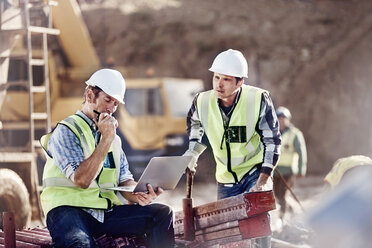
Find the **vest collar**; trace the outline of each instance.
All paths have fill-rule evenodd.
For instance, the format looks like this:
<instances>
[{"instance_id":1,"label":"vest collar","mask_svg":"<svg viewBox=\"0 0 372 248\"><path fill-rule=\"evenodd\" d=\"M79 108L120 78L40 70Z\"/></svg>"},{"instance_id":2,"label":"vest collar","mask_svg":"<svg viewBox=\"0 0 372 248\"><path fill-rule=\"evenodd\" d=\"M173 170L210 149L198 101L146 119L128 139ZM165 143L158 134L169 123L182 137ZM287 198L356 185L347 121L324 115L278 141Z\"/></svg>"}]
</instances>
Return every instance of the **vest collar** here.
<instances>
[{"instance_id":1,"label":"vest collar","mask_svg":"<svg viewBox=\"0 0 372 248\"><path fill-rule=\"evenodd\" d=\"M89 117L85 115L82 111L78 110L75 114L77 115L86 121L93 131L97 131L95 130L97 129L95 124Z\"/></svg>"},{"instance_id":2,"label":"vest collar","mask_svg":"<svg viewBox=\"0 0 372 248\"><path fill-rule=\"evenodd\" d=\"M227 117L231 115L232 111L238 102L239 101L242 90L242 87L240 87L239 90L236 95L234 101L232 105L228 107L224 107L221 102L220 99L216 99L218 100L218 105L219 107L222 111Z\"/></svg>"}]
</instances>

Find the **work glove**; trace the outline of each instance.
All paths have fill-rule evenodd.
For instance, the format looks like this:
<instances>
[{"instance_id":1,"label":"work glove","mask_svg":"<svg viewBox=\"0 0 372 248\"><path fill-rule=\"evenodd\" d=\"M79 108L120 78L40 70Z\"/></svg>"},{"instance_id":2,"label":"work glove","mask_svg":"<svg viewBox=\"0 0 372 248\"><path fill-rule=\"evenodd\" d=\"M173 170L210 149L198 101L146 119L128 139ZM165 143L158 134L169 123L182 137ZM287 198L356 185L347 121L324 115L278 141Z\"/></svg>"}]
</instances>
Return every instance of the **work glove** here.
<instances>
[{"instance_id":1,"label":"work glove","mask_svg":"<svg viewBox=\"0 0 372 248\"><path fill-rule=\"evenodd\" d=\"M198 142L190 142L189 145L189 149L182 155L185 156L190 156L192 157L191 161L188 166L188 167L193 174L196 172L197 162L198 159L200 155L206 148L207 147L203 144Z\"/></svg>"}]
</instances>

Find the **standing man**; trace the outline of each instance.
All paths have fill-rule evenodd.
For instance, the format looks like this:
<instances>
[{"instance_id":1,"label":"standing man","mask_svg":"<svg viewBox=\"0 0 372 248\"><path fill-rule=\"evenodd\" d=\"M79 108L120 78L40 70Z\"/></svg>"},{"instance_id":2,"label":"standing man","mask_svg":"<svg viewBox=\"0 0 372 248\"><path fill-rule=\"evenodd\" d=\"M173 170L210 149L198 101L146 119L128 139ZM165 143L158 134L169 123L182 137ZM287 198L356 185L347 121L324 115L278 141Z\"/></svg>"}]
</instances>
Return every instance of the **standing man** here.
<instances>
[{"instance_id":1,"label":"standing man","mask_svg":"<svg viewBox=\"0 0 372 248\"><path fill-rule=\"evenodd\" d=\"M123 204L116 192L104 188L115 186L132 186L136 184L130 171L126 157L121 147L120 138L115 134L118 123L112 115L120 104L124 104L125 81L120 72L110 69L102 69L95 72L86 82L87 86L85 91L82 109L59 123L53 132L44 136L41 141L47 157L46 163L43 175L43 191L41 195L41 202L46 219L46 223L56 247L96 247L93 237L98 237L104 234L111 236L125 234L146 235L149 247L174 247L174 237L172 211L168 206L160 204L149 204L164 191L160 188L154 189L148 184L148 192L121 192L123 196L130 204Z\"/></svg>"},{"instance_id":2,"label":"standing man","mask_svg":"<svg viewBox=\"0 0 372 248\"><path fill-rule=\"evenodd\" d=\"M205 131L212 148L216 165L216 172L215 176L218 183L218 199L234 196L246 192L263 191L266 185L279 156L280 141L280 133L278 127L278 122L269 92L265 90L244 84L244 78L248 78L248 65L246 59L240 51L230 49L218 54L209 70L213 72L213 89L199 94L195 97L187 118L187 127L189 138L189 148L184 154L193 156L194 161L189 168L194 173L198 157L206 147L200 142ZM266 239L260 247L270 247L270 239Z\"/></svg>"},{"instance_id":3,"label":"standing man","mask_svg":"<svg viewBox=\"0 0 372 248\"><path fill-rule=\"evenodd\" d=\"M195 98L188 114L187 123L190 145L185 155L193 155L195 163L191 164L189 169L195 172L197 158L206 147L200 142L205 131L212 148L216 164L216 179L218 183L218 199L237 195L246 192L263 190L279 157L280 137L277 119L272 101L267 91L253 86L244 85L244 78L248 78L248 65L246 59L240 51L230 49L217 55L210 69L213 73L213 90L200 93Z\"/></svg>"},{"instance_id":4,"label":"standing man","mask_svg":"<svg viewBox=\"0 0 372 248\"><path fill-rule=\"evenodd\" d=\"M277 169L282 176L282 178L275 170L274 175L274 194L280 206L280 216L282 219L289 206L286 201L286 194L288 190L287 186L293 187L295 176L301 177L305 176L307 167L307 154L305 141L302 132L291 123L291 112L286 108L281 106L277 108L276 112L279 122L279 126L282 138L281 155L277 167Z\"/></svg>"}]
</instances>

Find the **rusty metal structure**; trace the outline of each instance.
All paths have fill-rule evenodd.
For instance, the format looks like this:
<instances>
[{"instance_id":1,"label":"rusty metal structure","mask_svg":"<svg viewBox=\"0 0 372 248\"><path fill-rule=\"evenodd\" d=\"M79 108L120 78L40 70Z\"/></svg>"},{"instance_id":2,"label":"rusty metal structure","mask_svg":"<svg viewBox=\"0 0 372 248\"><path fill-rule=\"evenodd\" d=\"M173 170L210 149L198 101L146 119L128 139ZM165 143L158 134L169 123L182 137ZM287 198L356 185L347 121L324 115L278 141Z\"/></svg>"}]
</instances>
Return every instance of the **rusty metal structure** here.
<instances>
[{"instance_id":1,"label":"rusty metal structure","mask_svg":"<svg viewBox=\"0 0 372 248\"><path fill-rule=\"evenodd\" d=\"M272 191L267 191L263 192L255 192L242 194L195 207L193 209L195 228L195 241L186 243L190 247L243 247L250 248L253 238L269 236L271 235L270 221L268 216L268 212L276 208L274 196ZM184 220L185 216L183 210L175 213L175 224L174 224L176 239L181 240L185 240L184 233Z\"/></svg>"}]
</instances>

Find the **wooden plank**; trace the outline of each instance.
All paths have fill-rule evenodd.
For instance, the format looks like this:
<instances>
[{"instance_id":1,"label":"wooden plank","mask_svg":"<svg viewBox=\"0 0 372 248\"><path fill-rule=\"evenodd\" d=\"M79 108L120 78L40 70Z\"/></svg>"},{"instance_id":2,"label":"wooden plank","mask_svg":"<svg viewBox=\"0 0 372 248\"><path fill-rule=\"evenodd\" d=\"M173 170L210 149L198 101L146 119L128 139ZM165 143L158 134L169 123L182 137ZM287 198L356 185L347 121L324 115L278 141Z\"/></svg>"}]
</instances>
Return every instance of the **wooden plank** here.
<instances>
[{"instance_id":1,"label":"wooden plank","mask_svg":"<svg viewBox=\"0 0 372 248\"><path fill-rule=\"evenodd\" d=\"M244 206L240 206L242 205L236 207L214 211L214 212L210 214L206 214L202 216L196 216L195 223L195 229L198 230L217 225L223 223L230 222L235 220L239 220L247 218L246 212Z\"/></svg>"},{"instance_id":2,"label":"wooden plank","mask_svg":"<svg viewBox=\"0 0 372 248\"><path fill-rule=\"evenodd\" d=\"M238 221L233 221L231 222L225 223L215 226L205 228L202 230L197 231L196 234L197 235L204 233L210 233L219 231L229 229L234 228L240 225Z\"/></svg>"},{"instance_id":3,"label":"wooden plank","mask_svg":"<svg viewBox=\"0 0 372 248\"><path fill-rule=\"evenodd\" d=\"M34 233L29 233L22 231L17 231L16 234L16 239L19 241L23 241L29 243L41 245L49 245L53 242L52 241L51 237L47 237L43 235L41 235Z\"/></svg>"},{"instance_id":4,"label":"wooden plank","mask_svg":"<svg viewBox=\"0 0 372 248\"><path fill-rule=\"evenodd\" d=\"M201 216L210 215L216 212L220 211L220 212L240 205L244 205L245 204L243 195L239 195L237 196L231 197L223 199L213 202L198 206L194 208L195 214L197 216ZM175 215L175 219L183 219L183 213L182 211L178 211Z\"/></svg>"},{"instance_id":5,"label":"wooden plank","mask_svg":"<svg viewBox=\"0 0 372 248\"><path fill-rule=\"evenodd\" d=\"M18 241L16 241L15 246L15 247L20 248L39 248L42 246L37 245L24 242ZM12 248L11 247L13 246L5 246L5 242L3 237L0 237L0 247Z\"/></svg>"},{"instance_id":6,"label":"wooden plank","mask_svg":"<svg viewBox=\"0 0 372 248\"><path fill-rule=\"evenodd\" d=\"M20 241L16 241L16 247L19 248L40 248L42 247L36 244L28 243Z\"/></svg>"},{"instance_id":7,"label":"wooden plank","mask_svg":"<svg viewBox=\"0 0 372 248\"><path fill-rule=\"evenodd\" d=\"M236 236L240 235L240 231L239 227L234 227L236 228L232 228L214 232L208 233L204 233L197 235L196 235L195 239L198 241L206 241L219 239L229 237Z\"/></svg>"},{"instance_id":8,"label":"wooden plank","mask_svg":"<svg viewBox=\"0 0 372 248\"><path fill-rule=\"evenodd\" d=\"M50 239L51 239L50 234L47 228L34 228L30 230L23 230L23 232L28 233L33 233L39 235L44 236Z\"/></svg>"},{"instance_id":9,"label":"wooden plank","mask_svg":"<svg viewBox=\"0 0 372 248\"><path fill-rule=\"evenodd\" d=\"M43 229L37 228L33 229L25 229L21 231L16 231L15 237L16 243L16 247L22 247L26 248L33 247L52 247L53 242L49 234L49 231L45 228ZM0 244L4 244L4 234L5 233L0 230Z\"/></svg>"},{"instance_id":10,"label":"wooden plank","mask_svg":"<svg viewBox=\"0 0 372 248\"><path fill-rule=\"evenodd\" d=\"M239 226L238 220L236 220L234 221L228 222L213 226L212 226L197 230L196 233L197 235L203 233L207 233L214 232L231 228ZM182 225L178 225L174 227L176 235L183 235L183 227Z\"/></svg>"}]
</instances>

